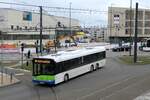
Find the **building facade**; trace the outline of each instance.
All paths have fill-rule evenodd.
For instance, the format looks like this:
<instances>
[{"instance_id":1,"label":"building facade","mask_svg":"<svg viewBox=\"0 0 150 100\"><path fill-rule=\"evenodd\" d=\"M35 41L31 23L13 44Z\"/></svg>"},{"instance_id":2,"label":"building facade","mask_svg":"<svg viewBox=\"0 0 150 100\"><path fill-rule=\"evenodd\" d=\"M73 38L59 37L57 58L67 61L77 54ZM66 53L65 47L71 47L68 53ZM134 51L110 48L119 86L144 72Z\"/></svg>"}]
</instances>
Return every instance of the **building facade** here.
<instances>
[{"instance_id":1,"label":"building facade","mask_svg":"<svg viewBox=\"0 0 150 100\"><path fill-rule=\"evenodd\" d=\"M108 41L107 36L107 32L108 32L106 27L93 26L93 27L84 28L83 30L87 33L91 35L91 39L98 42L107 42Z\"/></svg>"},{"instance_id":2,"label":"building facade","mask_svg":"<svg viewBox=\"0 0 150 100\"><path fill-rule=\"evenodd\" d=\"M19 42L17 41L26 42L33 42L39 39L40 39L40 14L38 13L26 11L21 11L13 9L7 8L0 8L0 29L3 33L3 41L8 43L11 42ZM43 42L46 40L54 38L56 33L55 32L57 31L55 31L58 27L62 29L66 29L68 30L70 26L69 27L70 18L65 17L55 16L43 13L42 17L43 21L42 20L43 28ZM71 28L79 28L80 24L78 20L74 19L71 19Z\"/></svg>"},{"instance_id":3,"label":"building facade","mask_svg":"<svg viewBox=\"0 0 150 100\"><path fill-rule=\"evenodd\" d=\"M108 35L110 42L114 42L117 43L122 41L127 42L131 41L130 40L130 36L134 38L135 30L135 9L130 10L129 8L112 7L109 7L108 10ZM139 9L138 14L138 40L140 41L145 38L150 38L150 9Z\"/></svg>"}]
</instances>

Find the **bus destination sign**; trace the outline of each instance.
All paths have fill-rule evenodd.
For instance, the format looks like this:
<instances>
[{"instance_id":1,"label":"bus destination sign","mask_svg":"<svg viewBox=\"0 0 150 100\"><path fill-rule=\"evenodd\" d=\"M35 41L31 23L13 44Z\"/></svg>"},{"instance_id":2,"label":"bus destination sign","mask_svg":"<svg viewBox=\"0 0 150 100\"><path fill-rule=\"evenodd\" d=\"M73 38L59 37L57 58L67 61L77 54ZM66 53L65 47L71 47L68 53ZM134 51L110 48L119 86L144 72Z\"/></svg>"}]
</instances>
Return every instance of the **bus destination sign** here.
<instances>
[{"instance_id":1,"label":"bus destination sign","mask_svg":"<svg viewBox=\"0 0 150 100\"><path fill-rule=\"evenodd\" d=\"M47 64L51 62L48 60L41 60L37 59L39 60L35 60L35 63L42 63Z\"/></svg>"}]
</instances>

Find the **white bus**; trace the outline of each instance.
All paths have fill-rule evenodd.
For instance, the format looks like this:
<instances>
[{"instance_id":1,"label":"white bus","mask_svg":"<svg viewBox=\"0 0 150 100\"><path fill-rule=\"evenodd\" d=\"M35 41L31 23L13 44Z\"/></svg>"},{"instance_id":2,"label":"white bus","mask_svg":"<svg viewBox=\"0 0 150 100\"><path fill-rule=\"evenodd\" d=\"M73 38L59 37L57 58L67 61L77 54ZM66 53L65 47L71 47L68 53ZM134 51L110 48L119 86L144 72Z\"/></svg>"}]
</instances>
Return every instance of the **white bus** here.
<instances>
[{"instance_id":1,"label":"white bus","mask_svg":"<svg viewBox=\"0 0 150 100\"><path fill-rule=\"evenodd\" d=\"M42 84L57 84L64 81L68 81L70 79L78 76L85 73L94 71L95 70L104 66L105 64L106 59L105 52L105 47L103 46L99 46L101 47L87 47L76 50L62 51L59 52L55 54L45 55L47 56L42 56L35 58L33 58L33 72L32 79L33 83Z\"/></svg>"}]
</instances>

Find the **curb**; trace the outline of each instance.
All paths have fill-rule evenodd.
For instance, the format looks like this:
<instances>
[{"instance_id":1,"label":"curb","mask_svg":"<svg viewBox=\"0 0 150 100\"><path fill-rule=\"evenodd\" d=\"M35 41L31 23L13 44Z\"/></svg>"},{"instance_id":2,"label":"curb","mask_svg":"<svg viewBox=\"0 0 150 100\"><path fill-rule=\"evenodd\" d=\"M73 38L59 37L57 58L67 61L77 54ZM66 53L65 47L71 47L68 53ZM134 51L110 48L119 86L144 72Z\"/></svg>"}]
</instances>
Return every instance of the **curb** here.
<instances>
[{"instance_id":1,"label":"curb","mask_svg":"<svg viewBox=\"0 0 150 100\"><path fill-rule=\"evenodd\" d=\"M31 72L31 71L23 69L17 68L7 67L7 69L12 69L18 71Z\"/></svg>"}]
</instances>

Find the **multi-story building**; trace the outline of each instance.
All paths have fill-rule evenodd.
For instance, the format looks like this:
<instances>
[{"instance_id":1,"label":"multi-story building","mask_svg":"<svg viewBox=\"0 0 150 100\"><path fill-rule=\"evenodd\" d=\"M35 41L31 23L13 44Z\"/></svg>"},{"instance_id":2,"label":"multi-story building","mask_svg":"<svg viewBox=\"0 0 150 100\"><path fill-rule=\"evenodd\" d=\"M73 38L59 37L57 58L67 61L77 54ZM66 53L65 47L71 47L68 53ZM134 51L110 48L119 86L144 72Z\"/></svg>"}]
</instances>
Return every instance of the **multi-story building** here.
<instances>
[{"instance_id":1,"label":"multi-story building","mask_svg":"<svg viewBox=\"0 0 150 100\"><path fill-rule=\"evenodd\" d=\"M130 36L133 37L134 37L135 29L135 9L130 10L130 8L111 7L109 7L108 10L108 33L107 37L108 36L110 41L113 42L119 42L123 41L128 42L130 40ZM144 38L150 38L150 9L139 9L138 12L138 40L140 40Z\"/></svg>"},{"instance_id":2,"label":"multi-story building","mask_svg":"<svg viewBox=\"0 0 150 100\"><path fill-rule=\"evenodd\" d=\"M91 39L96 40L94 41L105 42L103 41L107 42L108 41L107 36L107 28L103 27L93 26L94 27L84 28L83 30L91 35Z\"/></svg>"},{"instance_id":3,"label":"multi-story building","mask_svg":"<svg viewBox=\"0 0 150 100\"><path fill-rule=\"evenodd\" d=\"M17 10L8 8L0 8L0 31L2 31L3 35L3 42L5 42L10 43L8 42L15 43L20 41L22 42L26 42L31 43L29 42L35 43L33 42L39 39L40 39L40 14L38 13L26 11ZM65 17L55 16L43 13L42 18L43 18L42 22L43 26L43 34L42 39L43 37L43 42L46 40L54 38L56 33L55 32L57 31L55 31L58 27L62 29L60 30L69 30L70 28L69 29L70 18ZM78 20L74 19L71 18L71 27L73 31L73 28L79 28L80 24Z\"/></svg>"}]
</instances>

